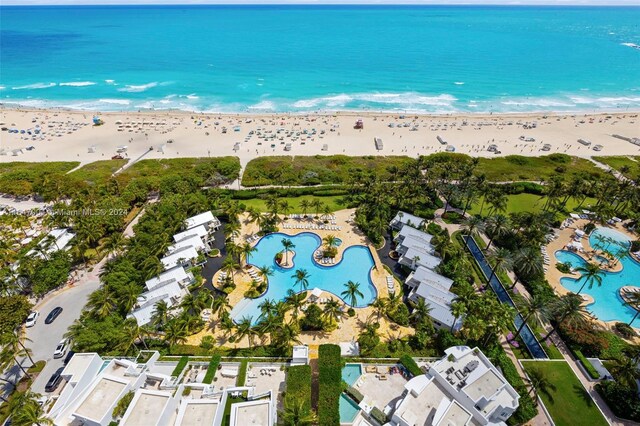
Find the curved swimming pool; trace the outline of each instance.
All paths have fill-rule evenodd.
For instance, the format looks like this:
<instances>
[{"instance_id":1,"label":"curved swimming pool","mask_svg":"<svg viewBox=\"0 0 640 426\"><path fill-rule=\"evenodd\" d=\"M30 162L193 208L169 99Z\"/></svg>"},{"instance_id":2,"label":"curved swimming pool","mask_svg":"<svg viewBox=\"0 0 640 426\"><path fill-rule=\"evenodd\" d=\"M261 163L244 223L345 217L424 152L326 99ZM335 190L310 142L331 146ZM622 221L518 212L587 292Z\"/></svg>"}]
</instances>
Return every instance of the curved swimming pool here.
<instances>
[{"instance_id":1,"label":"curved swimming pool","mask_svg":"<svg viewBox=\"0 0 640 426\"><path fill-rule=\"evenodd\" d=\"M317 263L313 258L313 254L322 244L322 240L317 234L307 232L294 235L275 233L262 237L255 247L256 251L249 256L248 263L257 267L268 266L273 269L274 274L268 278L269 285L265 295L255 299L243 299L231 310L231 317L237 321L244 317L251 318L255 323L261 314L259 306L265 299L284 300L290 288L298 293L301 289L292 277L297 269L305 269L309 274L309 291L316 287L331 293L340 298L346 282L351 281L360 283L360 291L363 295L354 307L365 307L374 301L377 296L377 291L370 278L370 272L374 265L374 261L368 247L360 245L348 247L343 253L341 261L337 264L325 266ZM287 238L296 246L292 249L296 255L288 260L294 266L287 268L280 267L275 261L275 254L283 250L281 240Z\"/></svg>"},{"instance_id":2,"label":"curved swimming pool","mask_svg":"<svg viewBox=\"0 0 640 426\"><path fill-rule=\"evenodd\" d=\"M587 285L581 292L593 297L594 302L588 305L587 309L602 321L615 321L628 322L632 320L635 313L634 309L626 305L619 294L620 287L636 284L640 278L640 264L629 255L620 260L622 270L615 272L604 272L602 276L602 286L595 285L590 290ZM589 237L589 241L592 247L607 250L613 253L620 249L628 250L630 239L625 235L609 228L596 228ZM554 253L559 262L568 262L574 268L587 263L585 259L574 253L565 250L561 250ZM561 285L571 292L578 292L584 282L582 278L577 279L565 277L560 279Z\"/></svg>"}]
</instances>

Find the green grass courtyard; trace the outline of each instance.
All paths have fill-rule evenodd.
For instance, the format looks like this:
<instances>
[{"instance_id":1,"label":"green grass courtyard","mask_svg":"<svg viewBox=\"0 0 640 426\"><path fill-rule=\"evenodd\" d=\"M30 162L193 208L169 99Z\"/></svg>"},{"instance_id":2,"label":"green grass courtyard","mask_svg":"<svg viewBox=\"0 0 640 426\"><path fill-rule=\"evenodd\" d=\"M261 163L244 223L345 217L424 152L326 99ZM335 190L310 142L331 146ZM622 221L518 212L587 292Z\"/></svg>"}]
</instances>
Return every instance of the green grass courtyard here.
<instances>
[{"instance_id":1,"label":"green grass courtyard","mask_svg":"<svg viewBox=\"0 0 640 426\"><path fill-rule=\"evenodd\" d=\"M582 426L606 426L608 423L574 373L568 364L564 361L533 361L523 360L522 365L527 373L537 369L556 389L551 388L546 392L539 391L540 396L544 403L554 422L558 426L572 426L578 424Z\"/></svg>"}]
</instances>

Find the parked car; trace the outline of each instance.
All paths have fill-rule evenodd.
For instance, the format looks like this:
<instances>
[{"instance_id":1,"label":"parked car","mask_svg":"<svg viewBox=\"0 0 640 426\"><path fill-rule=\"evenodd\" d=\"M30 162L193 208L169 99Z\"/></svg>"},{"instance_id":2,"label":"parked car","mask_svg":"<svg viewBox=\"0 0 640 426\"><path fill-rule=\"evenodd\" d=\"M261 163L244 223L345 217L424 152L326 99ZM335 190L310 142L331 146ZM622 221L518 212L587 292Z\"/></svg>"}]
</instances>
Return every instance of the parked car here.
<instances>
[{"instance_id":1,"label":"parked car","mask_svg":"<svg viewBox=\"0 0 640 426\"><path fill-rule=\"evenodd\" d=\"M35 325L39 316L39 312L37 311L32 311L29 315L26 320L25 325L27 328L32 327Z\"/></svg>"},{"instance_id":2,"label":"parked car","mask_svg":"<svg viewBox=\"0 0 640 426\"><path fill-rule=\"evenodd\" d=\"M66 366L71 359L75 353L74 351L68 351L68 352L62 364Z\"/></svg>"},{"instance_id":3,"label":"parked car","mask_svg":"<svg viewBox=\"0 0 640 426\"><path fill-rule=\"evenodd\" d=\"M55 350L53 355L54 359L61 358L65 355L68 349L68 342L66 339L62 339L64 340L60 341Z\"/></svg>"},{"instance_id":4,"label":"parked car","mask_svg":"<svg viewBox=\"0 0 640 426\"><path fill-rule=\"evenodd\" d=\"M118 154L111 157L112 160L121 160L125 158L122 155Z\"/></svg>"},{"instance_id":5,"label":"parked car","mask_svg":"<svg viewBox=\"0 0 640 426\"><path fill-rule=\"evenodd\" d=\"M52 392L56 390L62 380L61 373L63 372L64 368L65 367L61 367L51 376L49 380L45 386L45 391L48 392Z\"/></svg>"},{"instance_id":6,"label":"parked car","mask_svg":"<svg viewBox=\"0 0 640 426\"><path fill-rule=\"evenodd\" d=\"M56 307L49 313L45 320L45 324L51 324L60 314L63 310L64 309L60 307Z\"/></svg>"}]
</instances>

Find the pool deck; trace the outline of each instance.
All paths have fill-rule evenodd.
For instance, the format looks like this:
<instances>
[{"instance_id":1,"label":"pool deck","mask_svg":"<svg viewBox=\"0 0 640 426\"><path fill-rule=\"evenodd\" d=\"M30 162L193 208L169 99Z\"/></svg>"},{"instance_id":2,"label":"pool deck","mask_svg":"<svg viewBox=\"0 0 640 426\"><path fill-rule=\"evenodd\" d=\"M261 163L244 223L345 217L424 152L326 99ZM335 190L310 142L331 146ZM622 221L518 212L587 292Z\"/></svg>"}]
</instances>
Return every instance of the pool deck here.
<instances>
[{"instance_id":1,"label":"pool deck","mask_svg":"<svg viewBox=\"0 0 640 426\"><path fill-rule=\"evenodd\" d=\"M384 268L379 258L375 248L353 222L353 215L356 209L347 209L334 212L336 225L341 227L341 231L331 230L285 229L281 227L279 232L290 235L307 232L312 232L323 238L328 235L333 235L341 239L342 243L337 248L336 264L340 261L345 250L353 245L363 245L369 247L374 262L374 266L370 274L371 280L376 288L378 297L386 298L389 294L387 287L386 279L390 274ZM374 312L374 308L356 308L356 314L353 318L344 315L337 329L328 333L314 332L304 332L298 337L303 344L317 344L351 341L357 337L360 327ZM235 306L244 298L244 294L249 288L251 281L250 275L243 270L236 272L235 277L236 288L229 294L228 299L231 306ZM199 344L203 336L213 334L217 339L219 345L238 347L248 347L249 343L247 339L232 344L227 341L215 325L215 318L214 326L188 338L188 344ZM380 336L395 335L405 336L411 334L411 329L393 324L382 318L379 322L381 327L378 331ZM238 244L243 244L249 236L256 234L258 230L257 224L248 222L246 213L240 216L241 227L240 234L234 241ZM293 224L298 223L319 224L320 220L314 219L313 214L306 219L287 219L287 223ZM340 299L328 292L324 292L320 297L336 299L342 303ZM396 292L400 292L401 284L394 279ZM213 276L213 284L217 283L219 271ZM251 244L257 244L259 239Z\"/></svg>"},{"instance_id":2,"label":"pool deck","mask_svg":"<svg viewBox=\"0 0 640 426\"><path fill-rule=\"evenodd\" d=\"M576 279L580 276L578 273L568 274L560 272L555 266L558 261L555 256L555 252L559 250L567 250L566 245L573 240L573 235L577 229L581 229L590 221L581 219L575 221L564 229L558 231L558 237L549 243L546 247L550 260L545 276L556 293L560 295L568 294L570 292L560 283L560 279L565 277ZM584 259L588 261L592 258L594 251L589 242L589 238L586 236L580 240L584 248L584 253L576 253ZM607 226L597 225L598 228L603 227L613 229L627 236L632 240L636 238L625 229L620 222L613 226L609 225ZM604 321L594 317L596 321L607 328L611 329L617 321ZM585 300L585 304L589 304L593 303L593 298L587 294L580 294ZM622 265L619 263L614 267L605 270L609 272L616 272L622 270Z\"/></svg>"}]
</instances>

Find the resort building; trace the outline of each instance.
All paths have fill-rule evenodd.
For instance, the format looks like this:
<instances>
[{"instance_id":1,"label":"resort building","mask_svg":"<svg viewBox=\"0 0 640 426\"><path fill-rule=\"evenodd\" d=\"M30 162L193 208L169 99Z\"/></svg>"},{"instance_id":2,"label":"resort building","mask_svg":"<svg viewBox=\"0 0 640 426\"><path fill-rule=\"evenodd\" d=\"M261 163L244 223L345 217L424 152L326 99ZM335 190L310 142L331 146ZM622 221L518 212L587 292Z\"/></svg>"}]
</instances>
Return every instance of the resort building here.
<instances>
[{"instance_id":1,"label":"resort building","mask_svg":"<svg viewBox=\"0 0 640 426\"><path fill-rule=\"evenodd\" d=\"M401 230L405 224L415 228L419 228L425 223L425 219L418 217L408 213L399 210L395 216L390 223L390 227L395 230Z\"/></svg>"},{"instance_id":2,"label":"resort building","mask_svg":"<svg viewBox=\"0 0 640 426\"><path fill-rule=\"evenodd\" d=\"M143 293L137 298L137 302L129 316L135 318L139 326L147 324L152 320L154 310L157 303L164 301L170 308L179 305L183 298L189 293L188 286L194 282L194 277L190 272L186 272L182 266L177 266L166 271L154 278L145 282L148 291Z\"/></svg>"},{"instance_id":3,"label":"resort building","mask_svg":"<svg viewBox=\"0 0 640 426\"><path fill-rule=\"evenodd\" d=\"M406 383L403 397L397 402L390 423L395 426L434 425L503 425L519 406L519 395L480 350L462 346L447 348L443 358L430 366L426 374L417 376Z\"/></svg>"},{"instance_id":4,"label":"resort building","mask_svg":"<svg viewBox=\"0 0 640 426\"><path fill-rule=\"evenodd\" d=\"M223 426L225 413L229 415L227 423L233 426L255 425L274 426L277 420L277 390L262 390L258 395L256 386L235 386L235 378L232 385L222 386L201 383L200 378L207 370L202 366L195 366L191 372L199 373L194 375L187 373L189 366L176 377L171 377L177 361L159 361L159 352L145 352L149 357L145 363L139 363L125 359L103 360L99 355L88 353L74 354L62 373L64 379L60 395L47 415L58 426L84 425L91 426L108 426L113 420L112 413L119 400L131 391L134 395L118 424L125 426L157 426L164 425L187 426ZM190 382L197 376L199 382Z\"/></svg>"},{"instance_id":5,"label":"resort building","mask_svg":"<svg viewBox=\"0 0 640 426\"><path fill-rule=\"evenodd\" d=\"M27 254L27 256L42 257L46 254L50 254L60 250L65 250L69 248L69 244L75 235L69 228L59 228L51 230L38 244L39 249L31 249Z\"/></svg>"},{"instance_id":6,"label":"resort building","mask_svg":"<svg viewBox=\"0 0 640 426\"><path fill-rule=\"evenodd\" d=\"M210 233L218 229L221 225L219 219L214 216L210 211L208 211L186 219L184 225L184 229L188 230L200 226L204 226L206 230Z\"/></svg>"},{"instance_id":7,"label":"resort building","mask_svg":"<svg viewBox=\"0 0 640 426\"><path fill-rule=\"evenodd\" d=\"M204 226L200 225L200 226L195 227L185 231L183 231L174 235L173 238L176 243L187 238L191 237L195 235L200 237L204 242L208 236L208 231Z\"/></svg>"},{"instance_id":8,"label":"resort building","mask_svg":"<svg viewBox=\"0 0 640 426\"><path fill-rule=\"evenodd\" d=\"M170 252L164 257L160 259L161 263L164 265L165 269L169 269L174 267L178 265L183 266L189 267L194 265L196 260L198 257L198 252L192 245L187 247L182 247Z\"/></svg>"},{"instance_id":9,"label":"resort building","mask_svg":"<svg viewBox=\"0 0 640 426\"><path fill-rule=\"evenodd\" d=\"M202 251L206 249L205 243L203 241L198 235L192 234L178 241L174 244L168 248L169 253L174 252L182 248L188 247L192 247L198 251Z\"/></svg>"},{"instance_id":10,"label":"resort building","mask_svg":"<svg viewBox=\"0 0 640 426\"><path fill-rule=\"evenodd\" d=\"M419 267L407 277L406 283L411 289L408 295L409 300L416 301L422 297L432 310L428 313L432 319L435 327L440 328L446 328L455 331L459 330L462 326L462 318L455 318L451 312L451 304L457 296L449 290L453 281L434 272L424 267Z\"/></svg>"}]
</instances>

